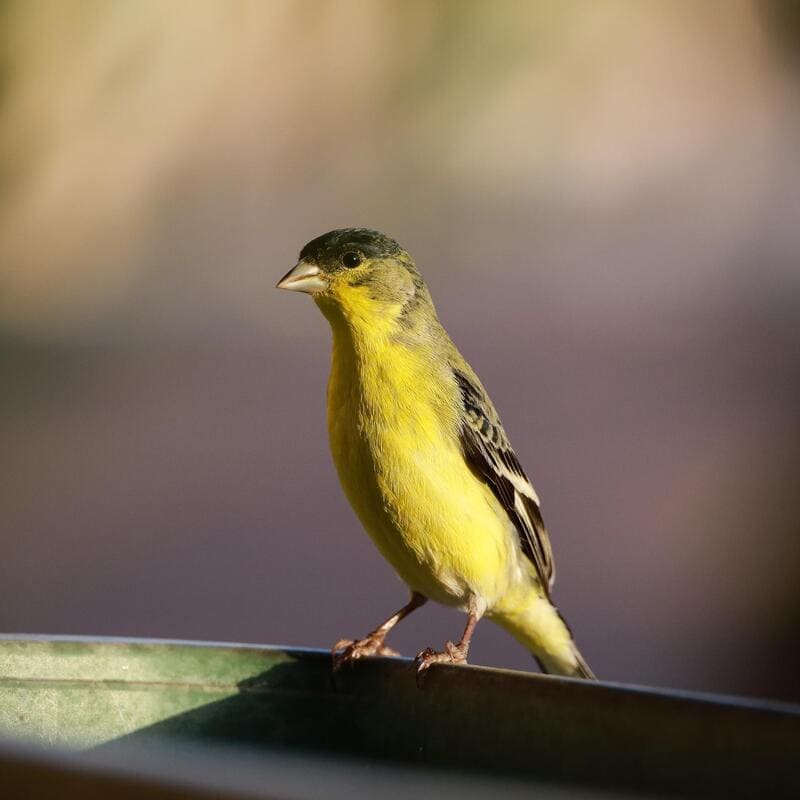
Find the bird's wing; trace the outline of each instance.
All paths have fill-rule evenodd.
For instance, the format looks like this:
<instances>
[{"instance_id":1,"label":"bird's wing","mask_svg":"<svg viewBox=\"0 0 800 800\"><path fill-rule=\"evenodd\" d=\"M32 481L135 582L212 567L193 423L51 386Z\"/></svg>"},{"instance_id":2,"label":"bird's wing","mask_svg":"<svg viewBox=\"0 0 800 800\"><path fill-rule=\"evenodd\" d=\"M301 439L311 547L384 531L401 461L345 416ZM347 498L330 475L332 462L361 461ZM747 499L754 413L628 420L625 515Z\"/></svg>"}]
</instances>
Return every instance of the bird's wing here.
<instances>
[{"instance_id":1,"label":"bird's wing","mask_svg":"<svg viewBox=\"0 0 800 800\"><path fill-rule=\"evenodd\" d=\"M542 587L547 594L555 579L554 562L548 535L540 512L538 496L523 470L509 442L498 415L485 391L479 383L459 369L453 369L460 390L463 403L460 431L460 442L467 462L475 474L489 486L515 526L523 551L533 564Z\"/></svg>"}]
</instances>

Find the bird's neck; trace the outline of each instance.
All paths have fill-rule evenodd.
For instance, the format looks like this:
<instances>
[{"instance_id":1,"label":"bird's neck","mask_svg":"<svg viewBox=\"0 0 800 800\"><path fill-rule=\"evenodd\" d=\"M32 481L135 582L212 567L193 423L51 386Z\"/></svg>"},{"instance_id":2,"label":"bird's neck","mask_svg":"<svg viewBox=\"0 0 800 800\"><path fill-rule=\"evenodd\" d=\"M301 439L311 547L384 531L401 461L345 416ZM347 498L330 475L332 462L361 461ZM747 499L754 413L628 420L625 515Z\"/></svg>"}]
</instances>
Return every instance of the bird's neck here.
<instances>
[{"instance_id":1,"label":"bird's neck","mask_svg":"<svg viewBox=\"0 0 800 800\"><path fill-rule=\"evenodd\" d=\"M361 437L364 429L372 430L372 443L381 443L387 431L406 432L411 438L420 436L424 427L428 439L434 439L442 431L456 429L450 385L442 376L447 371L440 354L423 343L431 341L432 329L439 324L434 315L422 336L410 336L400 308L384 308L381 316L370 313L377 306L372 302L369 312L343 315L340 308L323 308L333 331L332 363L328 387L328 421L332 437L341 434L352 422ZM446 334L437 327L439 344L446 340Z\"/></svg>"},{"instance_id":2,"label":"bird's neck","mask_svg":"<svg viewBox=\"0 0 800 800\"><path fill-rule=\"evenodd\" d=\"M333 334L331 370L328 384L329 402L329 426L341 425L341 414L351 414L357 426L366 425L383 431L389 426L402 426L404 419L411 425L415 417L410 400L425 392L430 383L427 377L429 368L420 348L407 346L402 340L402 327L392 309L385 309L383 316L373 315L370 310L376 307L374 303L366 314L342 314L337 309L326 312Z\"/></svg>"},{"instance_id":3,"label":"bird's neck","mask_svg":"<svg viewBox=\"0 0 800 800\"><path fill-rule=\"evenodd\" d=\"M370 362L380 358L394 343L401 329L399 322L402 311L401 303L378 302L359 292L353 292L347 299L335 302L324 298L316 299L317 304L332 328L334 353L349 354L359 363Z\"/></svg>"}]
</instances>

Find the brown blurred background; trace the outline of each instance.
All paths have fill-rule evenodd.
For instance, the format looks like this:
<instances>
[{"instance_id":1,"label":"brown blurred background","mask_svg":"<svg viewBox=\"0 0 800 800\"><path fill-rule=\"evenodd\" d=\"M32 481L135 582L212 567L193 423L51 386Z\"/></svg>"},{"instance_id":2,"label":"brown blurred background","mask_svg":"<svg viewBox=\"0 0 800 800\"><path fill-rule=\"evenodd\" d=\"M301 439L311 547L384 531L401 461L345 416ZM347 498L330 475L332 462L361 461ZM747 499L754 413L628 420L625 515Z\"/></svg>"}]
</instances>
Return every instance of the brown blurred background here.
<instances>
[{"instance_id":1,"label":"brown blurred background","mask_svg":"<svg viewBox=\"0 0 800 800\"><path fill-rule=\"evenodd\" d=\"M328 452L323 418L330 332L310 300L272 290L306 241L334 227L369 225L398 238L417 258L447 328L489 388L542 499L560 570L555 596L595 671L604 679L800 699L797 632L800 609L800 403L800 74L797 3L741 0L490 2L201 1L6 2L0 8L0 630L172 637L327 646L341 636L361 635L404 601L407 593L364 535L339 490ZM463 620L453 611L429 607L400 627L394 640L408 654L459 634ZM473 662L531 669L534 662L505 633L484 622L474 642Z\"/></svg>"}]
</instances>

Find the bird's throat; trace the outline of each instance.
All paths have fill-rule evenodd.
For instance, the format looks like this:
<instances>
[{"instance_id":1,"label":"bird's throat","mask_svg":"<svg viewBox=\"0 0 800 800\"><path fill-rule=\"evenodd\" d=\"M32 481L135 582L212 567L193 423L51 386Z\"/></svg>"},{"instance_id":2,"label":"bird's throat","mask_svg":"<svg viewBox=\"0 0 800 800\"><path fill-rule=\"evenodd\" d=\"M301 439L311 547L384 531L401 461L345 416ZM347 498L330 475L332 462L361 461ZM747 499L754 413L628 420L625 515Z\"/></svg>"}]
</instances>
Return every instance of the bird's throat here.
<instances>
[{"instance_id":1,"label":"bird's throat","mask_svg":"<svg viewBox=\"0 0 800 800\"><path fill-rule=\"evenodd\" d=\"M398 332L402 305L398 303L378 302L365 292L352 291L342 298L337 298L322 296L315 298L316 303L330 324L334 339L334 348L352 348L356 356L374 358L379 352L389 345Z\"/></svg>"}]
</instances>

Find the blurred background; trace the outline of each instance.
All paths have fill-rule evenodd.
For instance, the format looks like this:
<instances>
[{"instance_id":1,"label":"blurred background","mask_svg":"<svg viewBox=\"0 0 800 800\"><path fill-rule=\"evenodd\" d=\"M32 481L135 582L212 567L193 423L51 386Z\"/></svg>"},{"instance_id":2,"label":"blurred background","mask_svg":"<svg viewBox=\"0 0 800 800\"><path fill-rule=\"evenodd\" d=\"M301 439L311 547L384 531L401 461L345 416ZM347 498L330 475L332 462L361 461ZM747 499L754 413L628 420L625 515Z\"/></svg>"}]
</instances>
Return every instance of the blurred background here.
<instances>
[{"instance_id":1,"label":"blurred background","mask_svg":"<svg viewBox=\"0 0 800 800\"><path fill-rule=\"evenodd\" d=\"M406 600L406 591L361 530L339 489L327 447L323 405L330 347L327 324L309 299L272 289L307 240L338 226L383 229L410 249L430 286L444 324L486 384L542 500L560 574L554 594L592 667L605 679L800 700L797 630L800 611L800 412L800 13L792 0L474 2L145 0L112 2L6 0L0 9L0 629L9 632L105 634L327 646L342 636L361 636ZM463 617L429 606L400 626L393 640L407 655L460 634ZM534 669L531 658L501 630L483 623L470 656L475 663Z\"/></svg>"}]
</instances>

